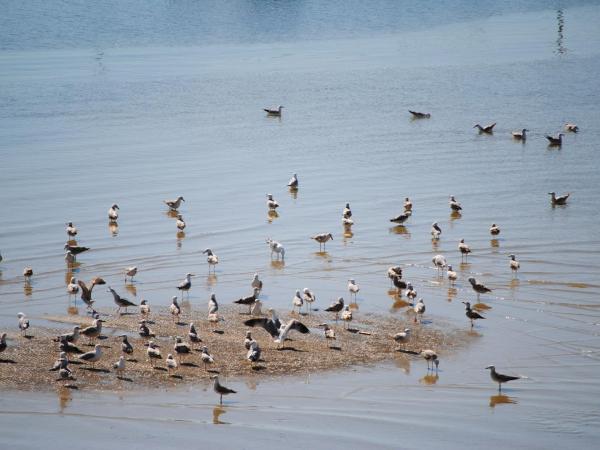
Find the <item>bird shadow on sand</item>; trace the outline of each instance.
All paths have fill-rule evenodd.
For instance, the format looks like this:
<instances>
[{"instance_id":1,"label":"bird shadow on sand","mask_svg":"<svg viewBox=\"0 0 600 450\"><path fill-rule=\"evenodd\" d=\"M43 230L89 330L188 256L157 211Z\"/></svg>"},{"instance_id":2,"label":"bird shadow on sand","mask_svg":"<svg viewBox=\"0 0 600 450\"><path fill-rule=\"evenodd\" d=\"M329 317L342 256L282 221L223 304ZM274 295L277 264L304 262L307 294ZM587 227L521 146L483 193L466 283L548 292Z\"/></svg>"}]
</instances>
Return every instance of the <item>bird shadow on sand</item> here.
<instances>
[{"instance_id":1,"label":"bird shadow on sand","mask_svg":"<svg viewBox=\"0 0 600 450\"><path fill-rule=\"evenodd\" d=\"M131 312L124 312L119 314L121 315L119 316L133 316L138 314L139 313Z\"/></svg>"},{"instance_id":2,"label":"bird shadow on sand","mask_svg":"<svg viewBox=\"0 0 600 450\"><path fill-rule=\"evenodd\" d=\"M100 340L105 340L109 338L107 337L109 336L101 335L96 338Z\"/></svg>"},{"instance_id":3,"label":"bird shadow on sand","mask_svg":"<svg viewBox=\"0 0 600 450\"><path fill-rule=\"evenodd\" d=\"M110 373L110 370L101 368L86 367L81 370L85 370L90 372L101 373Z\"/></svg>"},{"instance_id":4,"label":"bird shadow on sand","mask_svg":"<svg viewBox=\"0 0 600 450\"><path fill-rule=\"evenodd\" d=\"M134 358L131 358L126 360L128 362L130 362L137 363L138 361L138 360Z\"/></svg>"},{"instance_id":5,"label":"bird shadow on sand","mask_svg":"<svg viewBox=\"0 0 600 450\"><path fill-rule=\"evenodd\" d=\"M187 326L188 324L189 323L178 321L174 324L177 326Z\"/></svg>"},{"instance_id":6,"label":"bird shadow on sand","mask_svg":"<svg viewBox=\"0 0 600 450\"><path fill-rule=\"evenodd\" d=\"M338 346L330 346L329 349L332 350L338 351L342 351L342 348Z\"/></svg>"},{"instance_id":7,"label":"bird shadow on sand","mask_svg":"<svg viewBox=\"0 0 600 450\"><path fill-rule=\"evenodd\" d=\"M301 352L306 352L306 350L301 350L294 347L290 347L289 346L285 347L277 348L278 351L284 351Z\"/></svg>"},{"instance_id":8,"label":"bird shadow on sand","mask_svg":"<svg viewBox=\"0 0 600 450\"><path fill-rule=\"evenodd\" d=\"M217 369L208 369L207 372L216 374L220 374L220 371Z\"/></svg>"},{"instance_id":9,"label":"bird shadow on sand","mask_svg":"<svg viewBox=\"0 0 600 450\"><path fill-rule=\"evenodd\" d=\"M16 364L16 361L15 361L11 359L0 359L0 363L7 364Z\"/></svg>"},{"instance_id":10,"label":"bird shadow on sand","mask_svg":"<svg viewBox=\"0 0 600 450\"><path fill-rule=\"evenodd\" d=\"M30 335L24 335L23 338L30 340L35 339L35 337Z\"/></svg>"},{"instance_id":11,"label":"bird shadow on sand","mask_svg":"<svg viewBox=\"0 0 600 450\"><path fill-rule=\"evenodd\" d=\"M163 367L158 367L156 366L152 369L162 371L164 372L167 372L167 369Z\"/></svg>"},{"instance_id":12,"label":"bird shadow on sand","mask_svg":"<svg viewBox=\"0 0 600 450\"><path fill-rule=\"evenodd\" d=\"M74 365L80 365L84 363L81 361L73 360L69 360L69 364Z\"/></svg>"},{"instance_id":13,"label":"bird shadow on sand","mask_svg":"<svg viewBox=\"0 0 600 450\"><path fill-rule=\"evenodd\" d=\"M357 333L361 330L354 328L346 328L345 331L352 333Z\"/></svg>"},{"instance_id":14,"label":"bird shadow on sand","mask_svg":"<svg viewBox=\"0 0 600 450\"><path fill-rule=\"evenodd\" d=\"M133 379L127 377L117 376L117 379L121 381L132 382L133 382Z\"/></svg>"},{"instance_id":15,"label":"bird shadow on sand","mask_svg":"<svg viewBox=\"0 0 600 450\"><path fill-rule=\"evenodd\" d=\"M224 335L224 331L222 330L212 330L213 333L222 335L223 333Z\"/></svg>"},{"instance_id":16,"label":"bird shadow on sand","mask_svg":"<svg viewBox=\"0 0 600 450\"><path fill-rule=\"evenodd\" d=\"M180 366L189 367L197 368L200 367L200 366L192 362L184 362L180 363Z\"/></svg>"},{"instance_id":17,"label":"bird shadow on sand","mask_svg":"<svg viewBox=\"0 0 600 450\"><path fill-rule=\"evenodd\" d=\"M266 370L267 368L266 366L262 365L254 365L250 368L254 371L259 371Z\"/></svg>"},{"instance_id":18,"label":"bird shadow on sand","mask_svg":"<svg viewBox=\"0 0 600 450\"><path fill-rule=\"evenodd\" d=\"M182 375L174 374L169 376L171 377L170 378L178 379L179 380L183 380L183 376Z\"/></svg>"}]
</instances>

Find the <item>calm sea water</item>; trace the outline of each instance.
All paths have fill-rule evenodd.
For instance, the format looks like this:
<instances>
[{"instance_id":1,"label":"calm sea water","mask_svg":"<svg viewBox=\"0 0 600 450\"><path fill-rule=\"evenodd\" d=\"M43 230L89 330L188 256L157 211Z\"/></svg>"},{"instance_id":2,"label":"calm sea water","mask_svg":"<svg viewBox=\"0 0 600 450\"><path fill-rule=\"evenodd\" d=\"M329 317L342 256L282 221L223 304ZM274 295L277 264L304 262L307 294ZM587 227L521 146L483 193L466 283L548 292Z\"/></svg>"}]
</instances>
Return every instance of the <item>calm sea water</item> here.
<instances>
[{"instance_id":1,"label":"calm sea water","mask_svg":"<svg viewBox=\"0 0 600 450\"><path fill-rule=\"evenodd\" d=\"M403 2L12 2L0 6L0 196L3 208L0 224L0 327L14 329L18 310L42 325L44 315L67 313L63 253L65 221L73 220L79 228L78 244L90 246L73 275L86 280L99 274L124 293L122 269L135 263L140 270L132 297L165 306L186 271L198 273L191 296L191 307L203 310L211 291L224 303L246 293L255 270L265 279L265 302L281 311L290 308L294 290L307 286L317 291L319 308L345 292L347 279L353 276L362 287L358 311L405 316L388 293L387 266L400 263L426 303L431 325L468 328L461 301L474 299L466 279L473 274L493 288L487 320L466 336L469 344L457 354L443 355L439 379L425 378L425 364L400 360L382 366L247 385L238 379L228 381L240 392L222 411L202 386L148 393L104 394L73 392L56 400L56 394L2 392L0 441L20 449L59 441L67 423L81 443L110 426L113 437L135 446L141 435L163 446L174 433L183 441L246 446L279 446L412 448L443 441L445 447L517 446L532 448L591 446L598 440L600 240L595 230L600 212L598 178L600 35L599 2L468 2L450 1L426 5ZM485 365L530 377L506 388L507 398L497 398ZM179 238L161 200L184 195L185 238ZM440 252L459 270L460 280L454 288L436 277L430 258ZM566 136L562 149L549 149L543 136L559 132L566 120L579 124L582 132ZM400 212L405 195L414 199L414 213L404 231L391 227L388 219ZM278 238L288 250L284 268L271 263L264 239ZM351 236L344 236L339 216L346 201L351 203L356 223ZM221 259L215 277L208 277L202 249L210 246ZM550 208L547 191L573 192L568 207ZM335 236L324 256L308 236L329 231ZM109 229L105 212L114 201L122 208L118 230ZM272 193L281 205L279 217L268 221L264 194ZM472 246L469 264L461 265L456 245L462 237ZM264 117L261 107L279 104L287 106L281 120ZM462 218L451 218L447 202L452 193L464 206ZM19 433L24 416L39 432L24 444ZM518 280L512 280L507 262L513 252L523 264ZM498 122L493 136L477 135L474 123ZM96 301L101 312L113 310L111 295L100 290ZM443 228L442 240L433 248L428 230L434 220ZM512 141L509 132L525 127L531 130L525 145ZM410 121L407 108L432 112L430 120ZM296 197L284 185L295 171L302 184ZM25 287L20 273L27 264L36 270L32 285ZM495 221L503 232L493 243L487 230Z\"/></svg>"}]
</instances>

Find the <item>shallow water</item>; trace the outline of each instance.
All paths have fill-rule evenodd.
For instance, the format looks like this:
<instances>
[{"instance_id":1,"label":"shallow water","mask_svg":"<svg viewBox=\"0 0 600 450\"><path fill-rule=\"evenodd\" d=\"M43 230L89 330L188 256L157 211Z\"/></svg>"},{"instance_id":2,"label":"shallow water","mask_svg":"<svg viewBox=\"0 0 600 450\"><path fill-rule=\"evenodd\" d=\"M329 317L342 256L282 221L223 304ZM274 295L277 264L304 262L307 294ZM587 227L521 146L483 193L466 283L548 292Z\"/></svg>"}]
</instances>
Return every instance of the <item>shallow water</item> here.
<instances>
[{"instance_id":1,"label":"shallow water","mask_svg":"<svg viewBox=\"0 0 600 450\"><path fill-rule=\"evenodd\" d=\"M197 441L199 429L207 441L245 445L259 433L273 447L289 440L316 447L371 446L411 448L443 439L448 447L480 447L484 438L500 448L517 444L535 449L577 444L588 448L598 439L598 352L600 240L594 230L599 213L597 175L600 166L597 74L600 68L599 4L563 1L560 11L539 4L506 3L474 11L467 2L450 2L432 12L381 2L369 12L335 3L320 10L315 3L227 3L237 14L229 16L211 4L198 10L188 2L164 2L164 15L139 14L132 31L118 26L106 8L108 25L100 32L85 24L99 13L87 10L78 24L54 35L27 33L23 29L42 29L62 14L78 17L80 5L51 14L30 15L30 7L9 1L2 19L6 32L0 40L0 112L1 198L5 213L0 218L0 326L14 328L18 311L25 311L36 325L47 314L65 314L64 221L73 220L80 229L78 243L94 249L81 256L74 276L87 280L99 274L124 293L122 269L138 264L135 299L147 298L152 306L167 305L177 283L188 270L197 273L191 295L191 307L204 310L210 291L225 303L249 292L250 276L257 270L265 280L265 302L283 311L290 307L294 290L306 286L316 291L320 308L345 291L347 278L354 277L361 286L358 317L365 311L403 315L388 294L387 266L400 263L427 305L428 326L447 324L469 330L461 301L474 299L466 278L473 274L495 290L483 300L492 308L468 338L469 346L458 354L443 355L439 379L426 379L424 362L390 364L344 372L265 382L253 388L236 379L227 381L239 391L217 416L231 427L213 427L215 397L196 386L153 393L100 394L74 391L62 407L54 393L2 393L2 441L20 446L17 426L28 413L28 422L44 432L33 440L62 435L66 418L82 440L95 429L109 426L123 443L150 436L157 445L168 443L154 425L168 423L181 440ZM493 362L501 370L529 377L507 386L508 400L499 397L484 367ZM443 252L461 276L454 289L435 276L430 257ZM186 200L181 211L189 225L182 239L160 200L182 194ZM581 133L567 135L561 150L547 148L543 134L558 133L566 120L580 124ZM415 212L403 230L390 226L388 219L401 211L404 196L412 197ZM265 237L282 241L287 249L285 266L270 263ZM344 237L339 215L348 200L356 219L352 237ZM547 191L573 192L568 207L550 208ZM208 277L203 248L210 247L221 257L215 277ZM108 228L106 210L115 201L122 209L116 236ZM335 234L324 256L308 237L320 231ZM268 222L264 194L272 192L281 205L279 217ZM287 107L281 120L263 117L261 107L279 103ZM453 193L465 208L462 217L452 219L446 202ZM464 237L474 251L467 264L461 264L456 245ZM493 136L477 135L473 123L499 122ZM527 144L512 142L509 131L526 127L531 130ZM99 289L96 302L100 311L113 310L111 295ZM438 246L433 248L428 230L435 219L444 230ZM523 264L517 280L512 280L507 262L513 252ZM431 111L430 120L410 121L406 109ZM284 186L295 171L302 186L295 197ZM31 286L24 286L20 272L28 264L36 270ZM503 232L494 243L487 230L495 221ZM231 31L227 36L215 24L227 15ZM193 27L198 14L211 25ZM152 26L165 17L170 27ZM303 18L287 28L291 16ZM134 2L122 14L134 14Z\"/></svg>"}]
</instances>

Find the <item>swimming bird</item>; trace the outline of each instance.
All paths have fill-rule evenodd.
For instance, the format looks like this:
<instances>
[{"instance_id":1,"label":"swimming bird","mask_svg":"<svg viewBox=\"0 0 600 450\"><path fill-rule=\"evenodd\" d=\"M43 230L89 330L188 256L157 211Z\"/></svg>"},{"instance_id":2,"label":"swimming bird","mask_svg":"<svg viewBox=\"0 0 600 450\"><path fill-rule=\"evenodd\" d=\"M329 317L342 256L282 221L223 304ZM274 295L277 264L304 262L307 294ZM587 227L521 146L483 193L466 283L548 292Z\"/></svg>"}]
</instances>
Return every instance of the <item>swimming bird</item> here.
<instances>
[{"instance_id":1,"label":"swimming bird","mask_svg":"<svg viewBox=\"0 0 600 450\"><path fill-rule=\"evenodd\" d=\"M433 371L433 366L436 361L438 360L438 356L436 352L430 349L426 349L424 350L423 350L419 353L421 357L422 357L427 361L428 365L428 371L430 367L431 364L431 368ZM436 368L438 364L439 363L436 363Z\"/></svg>"},{"instance_id":2,"label":"swimming bird","mask_svg":"<svg viewBox=\"0 0 600 450\"><path fill-rule=\"evenodd\" d=\"M527 138L526 132L530 130L524 128L520 131L513 131L512 134L513 139L518 140L525 141Z\"/></svg>"},{"instance_id":3,"label":"swimming bird","mask_svg":"<svg viewBox=\"0 0 600 450\"><path fill-rule=\"evenodd\" d=\"M278 208L279 206L278 202L275 200L274 199L272 194L267 194L267 205L270 210L274 210Z\"/></svg>"},{"instance_id":4,"label":"swimming bird","mask_svg":"<svg viewBox=\"0 0 600 450\"><path fill-rule=\"evenodd\" d=\"M119 216L118 211L120 209L118 205L117 204L113 204L109 209L108 211L108 215L109 221L114 222L116 222Z\"/></svg>"},{"instance_id":5,"label":"swimming bird","mask_svg":"<svg viewBox=\"0 0 600 450\"><path fill-rule=\"evenodd\" d=\"M147 316L150 314L151 310L150 306L147 301L148 300L143 299L140 301L139 310L140 314L143 316Z\"/></svg>"},{"instance_id":6,"label":"swimming bird","mask_svg":"<svg viewBox=\"0 0 600 450\"><path fill-rule=\"evenodd\" d=\"M491 289L480 283L473 277L470 277L468 280L470 283L473 289L477 294L477 298L479 302L480 294L484 293L488 293L492 291Z\"/></svg>"},{"instance_id":7,"label":"swimming bird","mask_svg":"<svg viewBox=\"0 0 600 450\"><path fill-rule=\"evenodd\" d=\"M233 303L242 305L246 305L249 307L248 314L250 314L252 305L256 302L257 298L258 298L259 292L257 288L254 288L253 293L252 295L235 300Z\"/></svg>"},{"instance_id":8,"label":"swimming bird","mask_svg":"<svg viewBox=\"0 0 600 450\"><path fill-rule=\"evenodd\" d=\"M345 305L343 310L341 314L341 318L344 322L345 324L345 328L348 329L350 325L349 325L353 318L352 312L350 309L349 305Z\"/></svg>"},{"instance_id":9,"label":"swimming bird","mask_svg":"<svg viewBox=\"0 0 600 450\"><path fill-rule=\"evenodd\" d=\"M451 284L455 284L454 283L457 279L457 272L453 271L452 265L448 265L447 270L447 276Z\"/></svg>"},{"instance_id":10,"label":"swimming bird","mask_svg":"<svg viewBox=\"0 0 600 450\"><path fill-rule=\"evenodd\" d=\"M402 224L411 217L411 210L405 210L405 212L401 214L390 219L390 222L401 224Z\"/></svg>"},{"instance_id":11,"label":"swimming bird","mask_svg":"<svg viewBox=\"0 0 600 450\"><path fill-rule=\"evenodd\" d=\"M133 346L130 343L126 334L124 334L120 336L122 338L121 349L123 353L128 354L132 354L134 350Z\"/></svg>"},{"instance_id":12,"label":"swimming bird","mask_svg":"<svg viewBox=\"0 0 600 450\"><path fill-rule=\"evenodd\" d=\"M251 344L256 341L252 338L251 331L247 331L245 337L244 342L244 346L246 349L246 350L250 349Z\"/></svg>"},{"instance_id":13,"label":"swimming bird","mask_svg":"<svg viewBox=\"0 0 600 450\"><path fill-rule=\"evenodd\" d=\"M441 234L442 234L442 231L437 222L434 222L432 225L431 233L432 237L434 240L438 240L439 239Z\"/></svg>"},{"instance_id":14,"label":"swimming bird","mask_svg":"<svg viewBox=\"0 0 600 450\"><path fill-rule=\"evenodd\" d=\"M409 110L408 110L410 114L411 114L413 118L417 119L430 118L431 116L431 114L430 113L426 113Z\"/></svg>"},{"instance_id":15,"label":"swimming bird","mask_svg":"<svg viewBox=\"0 0 600 450\"><path fill-rule=\"evenodd\" d=\"M465 306L466 310L465 314L468 319L469 317L469 319L471 323L471 329L474 325L474 320L484 319L486 318L482 316L477 312L472 310L470 302L462 302Z\"/></svg>"},{"instance_id":16,"label":"swimming bird","mask_svg":"<svg viewBox=\"0 0 600 450\"><path fill-rule=\"evenodd\" d=\"M422 298L420 298L413 308L415 315L414 323L415 322L416 323L418 317L418 322L421 323L422 321L422 317L425 312L426 308L424 302Z\"/></svg>"},{"instance_id":17,"label":"swimming bird","mask_svg":"<svg viewBox=\"0 0 600 450\"><path fill-rule=\"evenodd\" d=\"M329 307L324 310L327 312L334 312L336 315L336 322L337 322L339 314L339 313L344 307L344 301L342 297L339 297L336 302L331 303Z\"/></svg>"},{"instance_id":18,"label":"swimming bird","mask_svg":"<svg viewBox=\"0 0 600 450\"><path fill-rule=\"evenodd\" d=\"M204 364L205 371L207 368L207 364L211 364L214 363L214 359L212 355L209 353L208 348L207 346L203 346L201 352L201 359Z\"/></svg>"},{"instance_id":19,"label":"swimming bird","mask_svg":"<svg viewBox=\"0 0 600 450\"><path fill-rule=\"evenodd\" d=\"M333 237L331 233L323 233L312 236L311 238L319 243L319 245L320 251L326 249L326 242L330 240L333 240Z\"/></svg>"},{"instance_id":20,"label":"swimming bird","mask_svg":"<svg viewBox=\"0 0 600 450\"><path fill-rule=\"evenodd\" d=\"M164 200L163 202L168 206L170 210L175 211L180 207L181 203L181 202L185 202L184 198L182 196L178 196L177 199L173 200Z\"/></svg>"},{"instance_id":21,"label":"swimming bird","mask_svg":"<svg viewBox=\"0 0 600 450\"><path fill-rule=\"evenodd\" d=\"M413 205L413 204L409 197L406 197L403 205L405 211L412 211Z\"/></svg>"},{"instance_id":22,"label":"swimming bird","mask_svg":"<svg viewBox=\"0 0 600 450\"><path fill-rule=\"evenodd\" d=\"M328 348L332 348L331 347L330 341L335 341L336 337L335 330L332 328L326 323L325 323L321 325L323 327L324 331L324 336L328 344Z\"/></svg>"},{"instance_id":23,"label":"swimming bird","mask_svg":"<svg viewBox=\"0 0 600 450\"><path fill-rule=\"evenodd\" d=\"M269 116L274 116L281 117L282 113L282 109L286 108L285 107L281 105L278 105L278 106L274 108L272 107L263 108L263 109L267 114Z\"/></svg>"},{"instance_id":24,"label":"swimming bird","mask_svg":"<svg viewBox=\"0 0 600 450\"><path fill-rule=\"evenodd\" d=\"M290 189L297 189L299 185L299 181L296 173L294 173L292 177L289 181L287 185Z\"/></svg>"},{"instance_id":25,"label":"swimming bird","mask_svg":"<svg viewBox=\"0 0 600 450\"><path fill-rule=\"evenodd\" d=\"M160 351L160 347L152 341L151 340L148 344L147 350L146 352L150 362L151 362L152 367L155 367L155 360L159 359L163 359Z\"/></svg>"},{"instance_id":26,"label":"swimming bird","mask_svg":"<svg viewBox=\"0 0 600 450\"><path fill-rule=\"evenodd\" d=\"M178 298L177 296L173 296L171 305L169 306L169 310L172 316L175 323L179 322L179 317L181 313L181 309L179 305L177 300Z\"/></svg>"},{"instance_id":27,"label":"swimming bird","mask_svg":"<svg viewBox=\"0 0 600 450\"><path fill-rule=\"evenodd\" d=\"M494 222L490 228L490 234L495 236L499 235L501 231L499 227L498 227Z\"/></svg>"},{"instance_id":28,"label":"swimming bird","mask_svg":"<svg viewBox=\"0 0 600 450\"><path fill-rule=\"evenodd\" d=\"M560 196L557 197L555 192L549 192L548 195L551 195L551 204L554 205L565 205L570 195L570 193Z\"/></svg>"},{"instance_id":29,"label":"swimming bird","mask_svg":"<svg viewBox=\"0 0 600 450\"><path fill-rule=\"evenodd\" d=\"M8 333L2 333L0 336L0 353L4 352L7 348L6 338L7 334Z\"/></svg>"},{"instance_id":30,"label":"swimming bird","mask_svg":"<svg viewBox=\"0 0 600 450\"><path fill-rule=\"evenodd\" d=\"M401 331L397 333L393 336L394 341L399 343L403 343L407 342L410 336L411 331L409 328L405 328L404 331Z\"/></svg>"},{"instance_id":31,"label":"swimming bird","mask_svg":"<svg viewBox=\"0 0 600 450\"><path fill-rule=\"evenodd\" d=\"M117 373L121 377L125 369L125 357L121 355L116 363L113 364L113 368Z\"/></svg>"},{"instance_id":32,"label":"swimming bird","mask_svg":"<svg viewBox=\"0 0 600 450\"><path fill-rule=\"evenodd\" d=\"M285 257L285 250L281 243L278 242L267 237L266 242L269 246L271 251L271 259L273 256L274 252L277 256L278 261L280 256L281 256L282 261Z\"/></svg>"},{"instance_id":33,"label":"swimming bird","mask_svg":"<svg viewBox=\"0 0 600 450\"><path fill-rule=\"evenodd\" d=\"M179 231L183 231L186 227L186 223L183 218L181 214L178 214L177 216L176 227L177 227Z\"/></svg>"},{"instance_id":34,"label":"swimming bird","mask_svg":"<svg viewBox=\"0 0 600 450\"><path fill-rule=\"evenodd\" d=\"M56 342L62 342L64 341L76 344L79 339L80 335L80 327L78 326L74 326L72 330L72 332L60 335L53 339L55 343Z\"/></svg>"},{"instance_id":35,"label":"swimming bird","mask_svg":"<svg viewBox=\"0 0 600 450\"><path fill-rule=\"evenodd\" d=\"M22 336L26 337L27 335L27 331L26 331L30 326L30 322L29 320L24 313L20 312L17 314L18 320L18 326L20 330Z\"/></svg>"},{"instance_id":36,"label":"swimming bird","mask_svg":"<svg viewBox=\"0 0 600 450\"><path fill-rule=\"evenodd\" d=\"M114 289L109 286L107 291L111 293L113 296L114 301L118 308L117 309L116 314L120 314L121 309L125 307L125 313L127 313L127 311L128 307L137 306L139 306L138 305L125 298L121 297Z\"/></svg>"},{"instance_id":37,"label":"swimming bird","mask_svg":"<svg viewBox=\"0 0 600 450\"><path fill-rule=\"evenodd\" d=\"M314 293L308 288L304 288L303 291L303 300L306 304L307 307L307 311L310 312L312 308L312 303L316 302L316 297Z\"/></svg>"},{"instance_id":38,"label":"swimming bird","mask_svg":"<svg viewBox=\"0 0 600 450\"><path fill-rule=\"evenodd\" d=\"M261 350L257 342L253 340L250 344L246 357L250 362L254 363L259 361L261 356Z\"/></svg>"},{"instance_id":39,"label":"swimming bird","mask_svg":"<svg viewBox=\"0 0 600 450\"><path fill-rule=\"evenodd\" d=\"M413 286L409 281L407 284L407 288L406 295L408 299L412 301L413 300L417 297L417 293Z\"/></svg>"},{"instance_id":40,"label":"swimming bird","mask_svg":"<svg viewBox=\"0 0 600 450\"><path fill-rule=\"evenodd\" d=\"M352 216L352 212L349 203L346 203L346 204L343 210L342 217L347 218L353 217Z\"/></svg>"},{"instance_id":41,"label":"swimming bird","mask_svg":"<svg viewBox=\"0 0 600 450\"><path fill-rule=\"evenodd\" d=\"M495 127L496 123L493 123L482 127L480 124L476 124L473 128L477 128L478 129L480 133L493 134L493 128Z\"/></svg>"},{"instance_id":42,"label":"swimming bird","mask_svg":"<svg viewBox=\"0 0 600 450\"><path fill-rule=\"evenodd\" d=\"M195 343L200 342L202 342L201 337L200 339L199 335L196 330L194 323L192 321L189 326L188 337L190 341L191 342Z\"/></svg>"},{"instance_id":43,"label":"swimming bird","mask_svg":"<svg viewBox=\"0 0 600 450\"><path fill-rule=\"evenodd\" d=\"M458 201L457 202L454 196L450 196L449 204L451 209L454 211L458 212L462 210L462 207Z\"/></svg>"},{"instance_id":44,"label":"swimming bird","mask_svg":"<svg viewBox=\"0 0 600 450\"><path fill-rule=\"evenodd\" d=\"M446 260L444 256L440 254L436 255L432 258L432 261L438 272L438 277L440 274L440 270L442 275L444 270L447 266L447 264Z\"/></svg>"},{"instance_id":45,"label":"swimming bird","mask_svg":"<svg viewBox=\"0 0 600 450\"><path fill-rule=\"evenodd\" d=\"M459 243L458 248L461 254L461 259L468 259L468 254L470 254L471 250L469 246L464 242L464 239L461 239Z\"/></svg>"},{"instance_id":46,"label":"swimming bird","mask_svg":"<svg viewBox=\"0 0 600 450\"><path fill-rule=\"evenodd\" d=\"M68 222L66 225L66 231L67 235L71 238L73 238L77 235L78 231L76 227L74 226L72 222Z\"/></svg>"},{"instance_id":47,"label":"swimming bird","mask_svg":"<svg viewBox=\"0 0 600 450\"><path fill-rule=\"evenodd\" d=\"M564 135L563 133L559 133L556 137L548 135L545 136L546 138L549 142L549 146L561 146L562 144L562 138Z\"/></svg>"},{"instance_id":48,"label":"swimming bird","mask_svg":"<svg viewBox=\"0 0 600 450\"><path fill-rule=\"evenodd\" d=\"M126 277L125 278L125 282L127 281L127 277L130 277L130 281L133 282L133 277L137 274L138 270L139 269L135 266L132 266L125 269L125 273Z\"/></svg>"},{"instance_id":49,"label":"swimming bird","mask_svg":"<svg viewBox=\"0 0 600 450\"><path fill-rule=\"evenodd\" d=\"M91 363L92 367L94 367L96 362L99 361L102 356L102 350L101 345L97 344L96 344L94 348L94 350L84 353L78 356L78 360L79 359L86 362Z\"/></svg>"},{"instance_id":50,"label":"swimming bird","mask_svg":"<svg viewBox=\"0 0 600 450\"><path fill-rule=\"evenodd\" d=\"M509 255L510 259L510 267L513 274L513 275L517 275L516 274L520 268L520 264L516 259L515 255L514 254L510 254L512 255Z\"/></svg>"},{"instance_id":51,"label":"swimming bird","mask_svg":"<svg viewBox=\"0 0 600 450\"><path fill-rule=\"evenodd\" d=\"M207 254L207 261L209 269L209 274L212 266L213 272L215 272L216 265L220 262L217 256L213 252L210 248L206 248L203 252L203 254Z\"/></svg>"},{"instance_id":52,"label":"swimming bird","mask_svg":"<svg viewBox=\"0 0 600 450\"><path fill-rule=\"evenodd\" d=\"M486 369L490 369L490 375L491 379L499 385L499 392L501 392L501 385L510 381L515 380L523 378L519 376L513 376L497 373L494 365L491 365L486 367Z\"/></svg>"},{"instance_id":53,"label":"swimming bird","mask_svg":"<svg viewBox=\"0 0 600 450\"><path fill-rule=\"evenodd\" d=\"M564 126L565 131L569 132L573 132L575 133L579 131L579 128L576 124L572 123L566 123Z\"/></svg>"},{"instance_id":54,"label":"swimming bird","mask_svg":"<svg viewBox=\"0 0 600 450\"><path fill-rule=\"evenodd\" d=\"M26 281L29 282L34 273L32 268L30 267L25 267L23 270L23 275Z\"/></svg>"},{"instance_id":55,"label":"swimming bird","mask_svg":"<svg viewBox=\"0 0 600 450\"><path fill-rule=\"evenodd\" d=\"M70 252L75 256L79 254L89 250L90 248L82 246L76 246L66 243L64 247L65 250Z\"/></svg>"},{"instance_id":56,"label":"swimming bird","mask_svg":"<svg viewBox=\"0 0 600 450\"><path fill-rule=\"evenodd\" d=\"M234 390L223 386L219 383L219 379L217 375L213 375L211 378L214 380L213 384L213 388L214 392L218 394L220 397L220 403L222 406L223 402L222 399L224 394L225 395L233 394L238 393Z\"/></svg>"},{"instance_id":57,"label":"swimming bird","mask_svg":"<svg viewBox=\"0 0 600 450\"><path fill-rule=\"evenodd\" d=\"M187 273L184 280L177 286L177 289L181 291L182 293L182 299L183 297L183 292L187 292L189 298L189 291L192 285L191 281L191 277L195 276L194 274L188 273Z\"/></svg>"},{"instance_id":58,"label":"swimming bird","mask_svg":"<svg viewBox=\"0 0 600 450\"><path fill-rule=\"evenodd\" d=\"M347 288L352 298L353 295L356 301L356 299L357 294L360 290L358 283L357 285L354 279L349 279L348 282Z\"/></svg>"},{"instance_id":59,"label":"swimming bird","mask_svg":"<svg viewBox=\"0 0 600 450\"><path fill-rule=\"evenodd\" d=\"M165 362L169 376L171 373L171 371L176 371L178 367L178 365L172 354L168 354L166 359Z\"/></svg>"},{"instance_id":60,"label":"swimming bird","mask_svg":"<svg viewBox=\"0 0 600 450\"><path fill-rule=\"evenodd\" d=\"M295 308L298 308L298 313L300 314L301 309L304 303L303 298L300 293L300 290L296 290L295 294L292 300L293 309L292 307L292 313L295 312Z\"/></svg>"},{"instance_id":61,"label":"swimming bird","mask_svg":"<svg viewBox=\"0 0 600 450\"><path fill-rule=\"evenodd\" d=\"M252 280L251 285L251 286L253 289L257 289L259 292L262 291L263 286L263 282L259 279L259 277L258 273L255 273Z\"/></svg>"},{"instance_id":62,"label":"swimming bird","mask_svg":"<svg viewBox=\"0 0 600 450\"><path fill-rule=\"evenodd\" d=\"M76 295L79 291L79 286L76 281L75 277L71 277L69 284L67 286L67 291L69 295L69 299L72 295Z\"/></svg>"},{"instance_id":63,"label":"swimming bird","mask_svg":"<svg viewBox=\"0 0 600 450\"><path fill-rule=\"evenodd\" d=\"M81 300L89 307L87 308L92 308L94 301L92 298L92 293L94 286L99 285L103 285L107 283L101 278L99 277L94 277L90 283L89 289L86 284L82 280L78 280L77 282L81 289Z\"/></svg>"},{"instance_id":64,"label":"swimming bird","mask_svg":"<svg viewBox=\"0 0 600 450\"><path fill-rule=\"evenodd\" d=\"M147 326L147 324L146 320L141 320L139 323L138 334L142 337L144 338L155 337L155 333Z\"/></svg>"},{"instance_id":65,"label":"swimming bird","mask_svg":"<svg viewBox=\"0 0 600 450\"><path fill-rule=\"evenodd\" d=\"M174 346L174 350L177 355L179 356L180 360L181 361L184 356L186 356L191 353L191 348L188 344L183 342L181 337L176 337L176 342Z\"/></svg>"},{"instance_id":66,"label":"swimming bird","mask_svg":"<svg viewBox=\"0 0 600 450\"><path fill-rule=\"evenodd\" d=\"M104 321L100 319L95 319L93 325L84 328L80 330L80 334L85 336L88 338L89 344L101 334L102 328L102 324Z\"/></svg>"}]
</instances>

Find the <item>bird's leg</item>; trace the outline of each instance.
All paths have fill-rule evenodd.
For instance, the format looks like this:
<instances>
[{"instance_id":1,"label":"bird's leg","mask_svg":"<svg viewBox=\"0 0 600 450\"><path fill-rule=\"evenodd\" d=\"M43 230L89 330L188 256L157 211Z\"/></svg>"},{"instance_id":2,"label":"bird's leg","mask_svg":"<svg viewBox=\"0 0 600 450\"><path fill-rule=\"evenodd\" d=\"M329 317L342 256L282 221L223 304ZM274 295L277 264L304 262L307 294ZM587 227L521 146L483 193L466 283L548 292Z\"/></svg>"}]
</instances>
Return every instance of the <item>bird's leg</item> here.
<instances>
[{"instance_id":1,"label":"bird's leg","mask_svg":"<svg viewBox=\"0 0 600 450\"><path fill-rule=\"evenodd\" d=\"M224 404L222 402L222 400L223 396L224 395L220 394L220 405Z\"/></svg>"}]
</instances>

